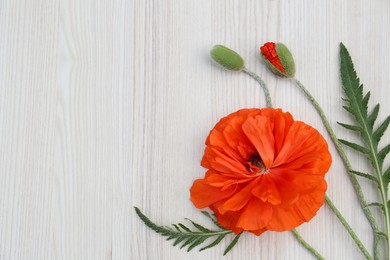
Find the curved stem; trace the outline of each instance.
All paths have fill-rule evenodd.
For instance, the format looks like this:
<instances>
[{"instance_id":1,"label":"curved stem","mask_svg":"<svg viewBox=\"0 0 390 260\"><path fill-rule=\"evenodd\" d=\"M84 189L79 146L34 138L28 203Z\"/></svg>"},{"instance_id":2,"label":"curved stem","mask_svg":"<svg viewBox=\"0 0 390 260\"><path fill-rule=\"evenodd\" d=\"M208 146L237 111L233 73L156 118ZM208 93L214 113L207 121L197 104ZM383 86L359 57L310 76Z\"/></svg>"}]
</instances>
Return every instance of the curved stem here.
<instances>
[{"instance_id":1,"label":"curved stem","mask_svg":"<svg viewBox=\"0 0 390 260\"><path fill-rule=\"evenodd\" d=\"M320 254L311 246L302 238L296 229L294 229L291 231L294 236L302 246L303 246L318 259L320 260L324 260L325 258Z\"/></svg>"},{"instance_id":2,"label":"curved stem","mask_svg":"<svg viewBox=\"0 0 390 260\"><path fill-rule=\"evenodd\" d=\"M371 255L369 253L356 234L351 227L337 208L333 203L329 197L325 194L325 199L328 205L339 220L344 227L348 232L366 258L367 259L372 259Z\"/></svg>"},{"instance_id":3,"label":"curved stem","mask_svg":"<svg viewBox=\"0 0 390 260\"><path fill-rule=\"evenodd\" d=\"M358 181L356 176L352 172L352 168L351 164L339 142L324 112L321 107L315 99L299 80L293 79L298 87L305 95L310 101L319 114L323 123L327 130L346 168L358 198L360 204L373 230L374 234L374 259L380 259L380 245L379 241L380 239L378 226L374 217L363 194L362 189Z\"/></svg>"},{"instance_id":4,"label":"curved stem","mask_svg":"<svg viewBox=\"0 0 390 260\"><path fill-rule=\"evenodd\" d=\"M244 72L253 78L259 83L263 90L266 98L267 106L268 107L272 108L272 100L267 86L263 80L258 75L251 71L246 68L242 70ZM318 259L321 260L326 259L320 254L302 238L296 229L294 229L291 231L300 244L303 246Z\"/></svg>"},{"instance_id":5,"label":"curved stem","mask_svg":"<svg viewBox=\"0 0 390 260\"><path fill-rule=\"evenodd\" d=\"M265 83L258 75L251 71L246 68L245 67L242 71L249 75L250 76L258 82L262 88L264 92L266 99L267 107L272 107L272 100L270 95L269 90Z\"/></svg>"}]
</instances>

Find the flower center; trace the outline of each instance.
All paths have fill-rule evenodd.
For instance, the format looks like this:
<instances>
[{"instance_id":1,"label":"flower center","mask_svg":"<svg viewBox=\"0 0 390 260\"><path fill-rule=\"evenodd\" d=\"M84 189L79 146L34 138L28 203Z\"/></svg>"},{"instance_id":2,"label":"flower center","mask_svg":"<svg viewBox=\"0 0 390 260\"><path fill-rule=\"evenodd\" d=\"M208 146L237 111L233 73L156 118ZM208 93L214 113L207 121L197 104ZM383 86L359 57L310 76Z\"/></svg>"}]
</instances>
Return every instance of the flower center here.
<instances>
[{"instance_id":1,"label":"flower center","mask_svg":"<svg viewBox=\"0 0 390 260\"><path fill-rule=\"evenodd\" d=\"M268 169L266 167L259 154L256 153L251 155L247 163L247 168L250 172L255 173L259 173L257 172L263 173L267 173L268 171Z\"/></svg>"}]
</instances>

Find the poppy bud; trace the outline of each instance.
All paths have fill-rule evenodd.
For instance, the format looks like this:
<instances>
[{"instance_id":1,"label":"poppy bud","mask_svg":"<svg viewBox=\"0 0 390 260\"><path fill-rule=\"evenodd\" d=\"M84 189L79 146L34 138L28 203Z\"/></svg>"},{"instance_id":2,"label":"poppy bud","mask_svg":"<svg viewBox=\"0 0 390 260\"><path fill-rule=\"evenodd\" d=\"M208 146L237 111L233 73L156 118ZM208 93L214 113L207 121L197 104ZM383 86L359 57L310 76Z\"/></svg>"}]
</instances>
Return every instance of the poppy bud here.
<instances>
[{"instance_id":1,"label":"poppy bud","mask_svg":"<svg viewBox=\"0 0 390 260\"><path fill-rule=\"evenodd\" d=\"M226 69L236 71L240 71L244 69L245 68L244 61L240 55L234 51L224 46L220 45L215 45L211 51L210 50L210 54L211 58Z\"/></svg>"},{"instance_id":2,"label":"poppy bud","mask_svg":"<svg viewBox=\"0 0 390 260\"><path fill-rule=\"evenodd\" d=\"M289 50L284 44L280 43L266 42L260 49L260 50L265 62L273 73L279 76L284 77L292 78L295 74L295 65L293 57Z\"/></svg>"}]
</instances>

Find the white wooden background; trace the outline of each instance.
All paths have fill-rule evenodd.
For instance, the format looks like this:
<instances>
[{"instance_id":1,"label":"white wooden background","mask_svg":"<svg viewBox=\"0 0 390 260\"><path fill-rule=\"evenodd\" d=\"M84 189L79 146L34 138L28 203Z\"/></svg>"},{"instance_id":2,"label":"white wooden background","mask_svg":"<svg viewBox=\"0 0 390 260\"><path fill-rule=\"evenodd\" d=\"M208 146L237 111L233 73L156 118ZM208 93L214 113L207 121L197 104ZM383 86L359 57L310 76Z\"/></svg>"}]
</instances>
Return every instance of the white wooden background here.
<instances>
[{"instance_id":1,"label":"white wooden background","mask_svg":"<svg viewBox=\"0 0 390 260\"><path fill-rule=\"evenodd\" d=\"M336 125L336 121L349 121L341 107L341 90L338 71L338 47L341 40L349 48L362 81L372 92L372 101L381 102L381 120L390 112L390 74L390 3L386 0L328 0L175 0L160 1L124 0L0 0L0 259L276 259L312 259L311 255L300 246L289 232L281 233L268 232L258 237L246 233L229 255L222 258L222 253L229 240L219 246L200 253L196 250L188 253L175 247L142 224L132 208L136 205L155 222L166 225L179 222L188 217L206 225L210 224L189 201L189 189L194 179L202 177L205 171L200 165L206 135L219 118L240 108L265 106L264 96L257 83L246 75L226 72L213 64L208 57L209 48L219 43L233 48L245 58L247 67L257 72L269 85L275 105L291 112L295 117L316 127L329 139L319 118L310 105L290 81L277 78L268 72L259 57L259 46L266 41L284 42L291 50L296 60L297 76L318 99L340 138L348 133ZM362 259L362 255L326 205L312 221L297 228L302 235L328 259ZM367 247L371 249L372 239L369 226L360 209L345 170L332 144L334 162L327 176L329 195L350 222ZM366 164L349 152L355 168L366 168ZM371 185L363 182L369 200L375 200ZM386 134L384 143L389 143L390 137Z\"/></svg>"}]
</instances>

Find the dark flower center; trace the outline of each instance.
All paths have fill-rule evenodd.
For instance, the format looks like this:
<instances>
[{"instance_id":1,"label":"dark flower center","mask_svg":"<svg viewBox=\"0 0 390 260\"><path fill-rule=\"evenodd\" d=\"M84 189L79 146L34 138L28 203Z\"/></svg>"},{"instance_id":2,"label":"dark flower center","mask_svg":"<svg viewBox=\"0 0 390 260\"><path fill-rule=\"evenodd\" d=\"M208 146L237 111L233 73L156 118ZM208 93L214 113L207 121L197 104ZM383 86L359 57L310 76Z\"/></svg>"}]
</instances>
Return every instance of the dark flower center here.
<instances>
[{"instance_id":1,"label":"dark flower center","mask_svg":"<svg viewBox=\"0 0 390 260\"><path fill-rule=\"evenodd\" d=\"M247 167L250 172L256 172L267 173L267 171L266 167L259 154L256 153L251 155L248 161Z\"/></svg>"}]
</instances>

